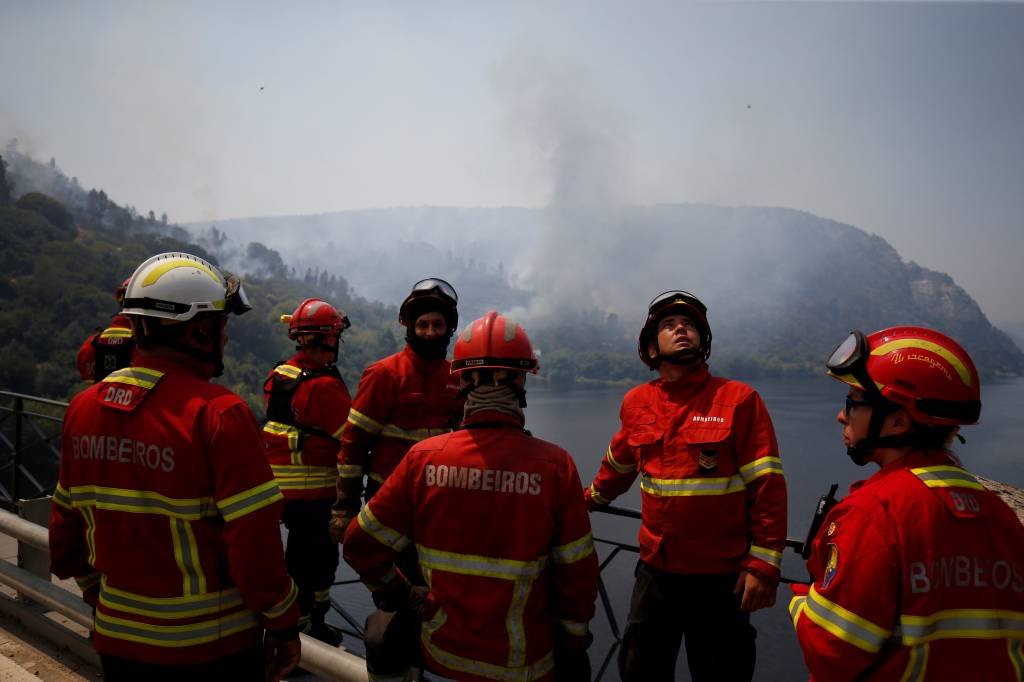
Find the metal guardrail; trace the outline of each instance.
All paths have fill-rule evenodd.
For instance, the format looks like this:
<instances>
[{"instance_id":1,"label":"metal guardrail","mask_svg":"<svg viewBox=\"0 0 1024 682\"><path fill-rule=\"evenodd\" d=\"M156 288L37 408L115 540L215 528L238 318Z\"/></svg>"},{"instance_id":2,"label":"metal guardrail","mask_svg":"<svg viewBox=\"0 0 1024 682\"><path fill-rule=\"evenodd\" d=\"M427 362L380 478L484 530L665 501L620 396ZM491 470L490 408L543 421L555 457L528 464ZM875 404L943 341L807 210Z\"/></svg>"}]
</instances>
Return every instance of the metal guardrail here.
<instances>
[{"instance_id":1,"label":"metal guardrail","mask_svg":"<svg viewBox=\"0 0 1024 682\"><path fill-rule=\"evenodd\" d=\"M55 483L60 451L59 443L61 422L68 403L7 391L0 391L0 506L13 512L19 499L32 499L52 494ZM34 471L28 466L30 462L46 462L52 465L47 468L41 466Z\"/></svg>"}]
</instances>

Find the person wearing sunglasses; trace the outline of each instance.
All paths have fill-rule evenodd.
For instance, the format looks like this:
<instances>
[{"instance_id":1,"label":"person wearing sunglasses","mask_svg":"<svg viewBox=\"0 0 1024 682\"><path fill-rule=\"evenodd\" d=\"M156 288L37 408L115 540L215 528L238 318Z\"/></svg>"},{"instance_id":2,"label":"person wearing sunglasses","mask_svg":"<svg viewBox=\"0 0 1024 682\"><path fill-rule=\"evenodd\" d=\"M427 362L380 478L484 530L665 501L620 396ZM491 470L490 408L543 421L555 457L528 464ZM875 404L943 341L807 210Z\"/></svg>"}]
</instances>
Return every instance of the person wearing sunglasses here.
<instances>
[{"instance_id":1,"label":"person wearing sunglasses","mask_svg":"<svg viewBox=\"0 0 1024 682\"><path fill-rule=\"evenodd\" d=\"M813 584L794 585L790 611L812 680L1019 680L1024 672L1024 528L1012 509L963 467L950 447L961 426L977 423L981 409L979 376L970 356L955 340L929 328L906 326L885 329L869 335L854 330L825 363L829 375L847 385L846 403L837 415L848 455L857 465L875 464L880 468L869 479L852 484L849 494L831 510L815 538L807 565Z\"/></svg>"},{"instance_id":2,"label":"person wearing sunglasses","mask_svg":"<svg viewBox=\"0 0 1024 682\"><path fill-rule=\"evenodd\" d=\"M705 305L688 291L668 291L653 299L638 340L639 357L659 377L626 393L620 410L621 428L613 437L596 476L584 495L591 508L601 507L627 491L637 476L641 476L642 520L639 536L640 556L628 619L619 658L620 675L625 682L674 680L679 649L684 637L688 667L693 680L751 680L755 664L755 629L750 624L750 612L774 605L786 535L786 488L773 425L759 394L746 384L710 375L707 364L712 338Z\"/></svg>"},{"instance_id":3,"label":"person wearing sunglasses","mask_svg":"<svg viewBox=\"0 0 1024 682\"><path fill-rule=\"evenodd\" d=\"M451 284L439 278L427 278L416 283L400 306L399 321L405 328L406 348L367 366L361 378L348 417L338 457L337 497L332 510L331 535L339 544L343 541L345 530L359 512L365 484L365 499L370 500L413 444L425 438L450 431L461 418L463 401L459 396L459 382L451 377L447 349L458 324L458 296ZM399 560L399 567L414 577L418 572L414 551L411 547Z\"/></svg>"},{"instance_id":4,"label":"person wearing sunglasses","mask_svg":"<svg viewBox=\"0 0 1024 682\"><path fill-rule=\"evenodd\" d=\"M51 572L63 578L74 577L95 612L92 642L99 654L106 681L280 680L294 668L300 657L296 587L286 570L279 526L282 497L266 459L259 426L245 402L225 387L209 382L222 371L228 313L242 314L250 309L241 282L200 257L174 251L154 256L140 265L128 283L122 314L130 318L138 346L131 365L113 372L73 398L63 421L58 485L54 493L49 530Z\"/></svg>"},{"instance_id":5,"label":"person wearing sunglasses","mask_svg":"<svg viewBox=\"0 0 1024 682\"><path fill-rule=\"evenodd\" d=\"M298 587L299 623L301 631L332 646L340 644L343 634L324 620L330 608L329 594L339 561L338 548L328 532L332 506L336 496L337 453L352 399L336 365L343 332L351 326L345 313L319 298L310 298L301 302L292 314L281 315L281 322L288 324L288 337L296 343L293 357L274 366L264 382L264 405L266 413L263 434L268 459L285 501L281 519L288 530L285 554L288 568Z\"/></svg>"}]
</instances>

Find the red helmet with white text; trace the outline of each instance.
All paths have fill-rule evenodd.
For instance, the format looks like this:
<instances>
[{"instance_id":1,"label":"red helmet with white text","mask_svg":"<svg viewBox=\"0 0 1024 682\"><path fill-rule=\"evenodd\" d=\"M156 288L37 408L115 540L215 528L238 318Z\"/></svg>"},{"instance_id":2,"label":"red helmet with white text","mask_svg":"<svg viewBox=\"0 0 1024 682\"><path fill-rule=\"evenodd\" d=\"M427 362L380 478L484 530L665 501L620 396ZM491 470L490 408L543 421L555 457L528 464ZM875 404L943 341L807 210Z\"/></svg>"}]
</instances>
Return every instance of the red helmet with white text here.
<instances>
[{"instance_id":1,"label":"red helmet with white text","mask_svg":"<svg viewBox=\"0 0 1024 682\"><path fill-rule=\"evenodd\" d=\"M451 366L452 375L468 370L486 369L495 370L512 370L522 372L536 372L539 365L528 336L518 323L494 311L490 311L483 317L478 319L466 327L459 335L455 344Z\"/></svg>"},{"instance_id":2,"label":"red helmet with white text","mask_svg":"<svg viewBox=\"0 0 1024 682\"><path fill-rule=\"evenodd\" d=\"M328 303L318 298L310 298L303 301L291 315L281 315L281 321L289 324L288 337L296 341L301 346L314 341L333 349L337 349L342 332L351 326L348 317Z\"/></svg>"}]
</instances>

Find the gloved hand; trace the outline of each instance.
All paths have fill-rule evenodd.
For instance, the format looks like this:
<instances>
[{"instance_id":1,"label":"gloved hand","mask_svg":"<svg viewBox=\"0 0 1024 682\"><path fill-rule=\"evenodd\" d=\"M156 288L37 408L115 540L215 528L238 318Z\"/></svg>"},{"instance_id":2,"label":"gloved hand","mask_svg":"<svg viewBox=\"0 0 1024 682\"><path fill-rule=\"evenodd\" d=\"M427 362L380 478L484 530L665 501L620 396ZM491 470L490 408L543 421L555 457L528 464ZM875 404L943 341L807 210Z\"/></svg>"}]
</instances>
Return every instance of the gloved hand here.
<instances>
[{"instance_id":1,"label":"gloved hand","mask_svg":"<svg viewBox=\"0 0 1024 682\"><path fill-rule=\"evenodd\" d=\"M284 630L266 630L264 638L264 659L268 682L279 682L289 675L299 663L301 656L301 644L297 626Z\"/></svg>"},{"instance_id":2,"label":"gloved hand","mask_svg":"<svg viewBox=\"0 0 1024 682\"><path fill-rule=\"evenodd\" d=\"M583 489L583 495L588 511L592 512L596 508L605 506L608 502L600 502L594 499L594 491L592 486L588 486Z\"/></svg>"},{"instance_id":3,"label":"gloved hand","mask_svg":"<svg viewBox=\"0 0 1024 682\"><path fill-rule=\"evenodd\" d=\"M329 522L329 532L332 539L339 544L343 544L346 530L354 520L358 514L358 510L332 510L331 518Z\"/></svg>"},{"instance_id":4,"label":"gloved hand","mask_svg":"<svg viewBox=\"0 0 1024 682\"><path fill-rule=\"evenodd\" d=\"M586 649L556 647L554 654L555 659L554 674L555 682L590 682L592 678L590 661Z\"/></svg>"}]
</instances>

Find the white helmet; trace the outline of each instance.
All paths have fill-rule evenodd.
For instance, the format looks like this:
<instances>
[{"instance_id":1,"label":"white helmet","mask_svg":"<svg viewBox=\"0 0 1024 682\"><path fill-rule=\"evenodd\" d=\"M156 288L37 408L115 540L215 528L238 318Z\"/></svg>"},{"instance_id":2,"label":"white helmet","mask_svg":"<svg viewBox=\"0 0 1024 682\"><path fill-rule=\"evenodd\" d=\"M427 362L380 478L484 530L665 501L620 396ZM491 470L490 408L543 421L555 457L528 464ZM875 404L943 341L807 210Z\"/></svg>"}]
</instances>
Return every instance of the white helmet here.
<instances>
[{"instance_id":1,"label":"white helmet","mask_svg":"<svg viewBox=\"0 0 1024 682\"><path fill-rule=\"evenodd\" d=\"M171 252L152 256L139 266L129 281L123 303L122 315L152 317L178 321L188 321L199 313L214 312L242 314L252 308L237 277L232 276L225 278L218 268L202 258L182 252Z\"/></svg>"}]
</instances>

